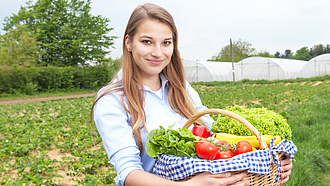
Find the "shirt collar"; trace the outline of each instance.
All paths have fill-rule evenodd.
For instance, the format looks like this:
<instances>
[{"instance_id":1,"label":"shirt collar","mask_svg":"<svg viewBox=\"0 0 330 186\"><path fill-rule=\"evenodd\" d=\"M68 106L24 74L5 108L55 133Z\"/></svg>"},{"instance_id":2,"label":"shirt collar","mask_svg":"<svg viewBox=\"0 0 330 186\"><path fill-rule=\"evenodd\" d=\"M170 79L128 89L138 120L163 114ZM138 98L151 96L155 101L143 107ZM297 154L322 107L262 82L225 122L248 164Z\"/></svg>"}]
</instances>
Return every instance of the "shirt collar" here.
<instances>
[{"instance_id":1,"label":"shirt collar","mask_svg":"<svg viewBox=\"0 0 330 186\"><path fill-rule=\"evenodd\" d=\"M168 80L163 73L160 73L160 77L162 82L162 87L164 87L168 84Z\"/></svg>"}]
</instances>

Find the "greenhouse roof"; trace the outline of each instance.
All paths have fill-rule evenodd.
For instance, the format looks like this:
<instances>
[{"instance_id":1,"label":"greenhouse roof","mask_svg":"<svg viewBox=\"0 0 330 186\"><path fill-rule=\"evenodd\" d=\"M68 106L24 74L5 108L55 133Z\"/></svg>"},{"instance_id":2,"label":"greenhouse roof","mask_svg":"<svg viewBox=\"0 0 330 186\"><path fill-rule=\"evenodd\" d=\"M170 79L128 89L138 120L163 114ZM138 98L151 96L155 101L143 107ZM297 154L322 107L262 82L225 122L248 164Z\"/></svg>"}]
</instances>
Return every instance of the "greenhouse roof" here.
<instances>
[{"instance_id":1,"label":"greenhouse roof","mask_svg":"<svg viewBox=\"0 0 330 186\"><path fill-rule=\"evenodd\" d=\"M246 63L250 64L254 64L271 63L278 65L282 70L289 73L292 72L296 72L300 71L307 62L308 61L290 59L276 58L257 57L249 57L237 63L246 64Z\"/></svg>"},{"instance_id":2,"label":"greenhouse roof","mask_svg":"<svg viewBox=\"0 0 330 186\"><path fill-rule=\"evenodd\" d=\"M232 63L230 62L200 62L200 64L206 67L211 73L212 74L222 74L227 75L228 71L230 71L232 68Z\"/></svg>"},{"instance_id":3,"label":"greenhouse roof","mask_svg":"<svg viewBox=\"0 0 330 186\"><path fill-rule=\"evenodd\" d=\"M232 80L228 74L231 70L233 65L229 62L219 62L201 61L183 60L183 64L185 68L187 80L192 82L207 81L228 81Z\"/></svg>"},{"instance_id":4,"label":"greenhouse roof","mask_svg":"<svg viewBox=\"0 0 330 186\"><path fill-rule=\"evenodd\" d=\"M325 60L330 61L330 53L325 53L327 54L323 54L315 57L309 60L309 62L317 60Z\"/></svg>"},{"instance_id":5,"label":"greenhouse roof","mask_svg":"<svg viewBox=\"0 0 330 186\"><path fill-rule=\"evenodd\" d=\"M307 62L307 61L288 59L277 58L255 57L250 57L240 61L235 65L235 69L237 80L246 79L250 79L254 80L259 79L266 79L270 80L283 79L293 79L301 77L301 70Z\"/></svg>"},{"instance_id":6,"label":"greenhouse roof","mask_svg":"<svg viewBox=\"0 0 330 186\"><path fill-rule=\"evenodd\" d=\"M328 54L323 54L315 57L308 61L302 69L301 71L302 77L306 78L319 76L330 75L330 53L326 53Z\"/></svg>"}]
</instances>

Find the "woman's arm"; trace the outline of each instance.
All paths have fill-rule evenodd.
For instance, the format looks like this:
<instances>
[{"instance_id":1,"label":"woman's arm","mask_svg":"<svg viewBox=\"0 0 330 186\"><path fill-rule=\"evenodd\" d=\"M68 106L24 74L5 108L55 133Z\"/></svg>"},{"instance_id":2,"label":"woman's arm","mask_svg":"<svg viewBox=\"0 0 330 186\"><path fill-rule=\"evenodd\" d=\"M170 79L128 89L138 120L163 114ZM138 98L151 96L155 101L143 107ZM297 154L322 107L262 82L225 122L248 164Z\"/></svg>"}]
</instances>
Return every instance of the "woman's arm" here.
<instances>
[{"instance_id":1,"label":"woman's arm","mask_svg":"<svg viewBox=\"0 0 330 186\"><path fill-rule=\"evenodd\" d=\"M129 124L129 119L127 114L123 108L122 108L119 95L115 94L104 95L95 105L94 110L94 117L97 129L102 139L103 145L106 151L110 162L113 166L117 174L115 179L116 185L123 186L127 175L134 170L144 170L143 165L141 161L140 152L137 146L132 132L132 128Z\"/></svg>"},{"instance_id":2,"label":"woman's arm","mask_svg":"<svg viewBox=\"0 0 330 186\"><path fill-rule=\"evenodd\" d=\"M204 185L213 186L223 186L227 185L244 186L249 184L248 180L243 182L237 183L237 182L241 180L245 177L246 174L244 173L239 174L231 176L230 173L212 174L209 172L200 173L187 181L178 181L174 182L157 176L153 174L144 171L138 170L134 170L127 176L125 182L125 186L140 186L138 185L145 186L152 186L157 185L164 186L168 185L173 186L206 186Z\"/></svg>"}]
</instances>

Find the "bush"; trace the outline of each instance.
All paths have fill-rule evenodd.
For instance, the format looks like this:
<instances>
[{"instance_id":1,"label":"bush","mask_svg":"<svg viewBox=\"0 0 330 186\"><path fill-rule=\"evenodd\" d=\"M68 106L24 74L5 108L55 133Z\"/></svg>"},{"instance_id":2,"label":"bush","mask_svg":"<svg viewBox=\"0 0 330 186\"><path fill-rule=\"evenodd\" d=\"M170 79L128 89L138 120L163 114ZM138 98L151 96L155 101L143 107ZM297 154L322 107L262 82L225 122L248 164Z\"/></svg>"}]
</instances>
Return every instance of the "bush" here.
<instances>
[{"instance_id":1,"label":"bush","mask_svg":"<svg viewBox=\"0 0 330 186\"><path fill-rule=\"evenodd\" d=\"M108 83L113 75L114 71L108 67L103 65L98 65L96 66L72 67L22 67L18 66L6 67L2 67L0 70L0 95L4 96L9 95L16 95L21 94L26 95L30 95L43 92L47 92L57 90L63 90L65 91L75 89L81 89L96 90Z\"/></svg>"},{"instance_id":2,"label":"bush","mask_svg":"<svg viewBox=\"0 0 330 186\"><path fill-rule=\"evenodd\" d=\"M1 69L0 82L0 93L19 94L34 94L37 90L37 86L35 82L34 84L34 80L39 76L38 72L35 67L29 68L21 67L17 66L13 66L13 67Z\"/></svg>"},{"instance_id":3,"label":"bush","mask_svg":"<svg viewBox=\"0 0 330 186\"><path fill-rule=\"evenodd\" d=\"M74 75L74 86L81 89L97 89L107 84L110 80L113 74L111 72L109 67L101 65L97 65L97 66L89 66L87 71L86 68L79 68L75 70Z\"/></svg>"},{"instance_id":4,"label":"bush","mask_svg":"<svg viewBox=\"0 0 330 186\"><path fill-rule=\"evenodd\" d=\"M40 75L37 79L37 80L39 87L42 92L52 90L66 89L67 90L73 88L73 74L74 68L72 67L41 67L40 70Z\"/></svg>"}]
</instances>

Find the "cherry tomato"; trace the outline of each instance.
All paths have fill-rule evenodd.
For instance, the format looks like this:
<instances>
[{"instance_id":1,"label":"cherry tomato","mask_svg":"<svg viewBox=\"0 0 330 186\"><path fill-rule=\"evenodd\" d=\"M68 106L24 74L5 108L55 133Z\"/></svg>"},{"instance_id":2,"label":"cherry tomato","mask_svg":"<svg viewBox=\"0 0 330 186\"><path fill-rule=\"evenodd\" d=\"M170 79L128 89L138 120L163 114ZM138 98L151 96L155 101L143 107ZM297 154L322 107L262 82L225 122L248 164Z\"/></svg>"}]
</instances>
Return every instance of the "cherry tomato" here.
<instances>
[{"instance_id":1,"label":"cherry tomato","mask_svg":"<svg viewBox=\"0 0 330 186\"><path fill-rule=\"evenodd\" d=\"M224 151L219 150L217 154L216 155L215 159L228 159L233 157L233 154L230 150Z\"/></svg>"},{"instance_id":2,"label":"cherry tomato","mask_svg":"<svg viewBox=\"0 0 330 186\"><path fill-rule=\"evenodd\" d=\"M250 143L244 140L240 141L237 144L237 148L234 152L234 154L235 156L240 154L252 151L252 147Z\"/></svg>"},{"instance_id":3,"label":"cherry tomato","mask_svg":"<svg viewBox=\"0 0 330 186\"><path fill-rule=\"evenodd\" d=\"M216 155L218 151L218 150L217 146L209 142L203 140L199 140L203 142L197 142L195 146L195 149L198 156L203 159L210 160L214 160Z\"/></svg>"},{"instance_id":4,"label":"cherry tomato","mask_svg":"<svg viewBox=\"0 0 330 186\"><path fill-rule=\"evenodd\" d=\"M193 135L198 136L202 138L206 138L210 137L210 132L203 126L198 125L194 125L193 129L192 130Z\"/></svg>"}]
</instances>

